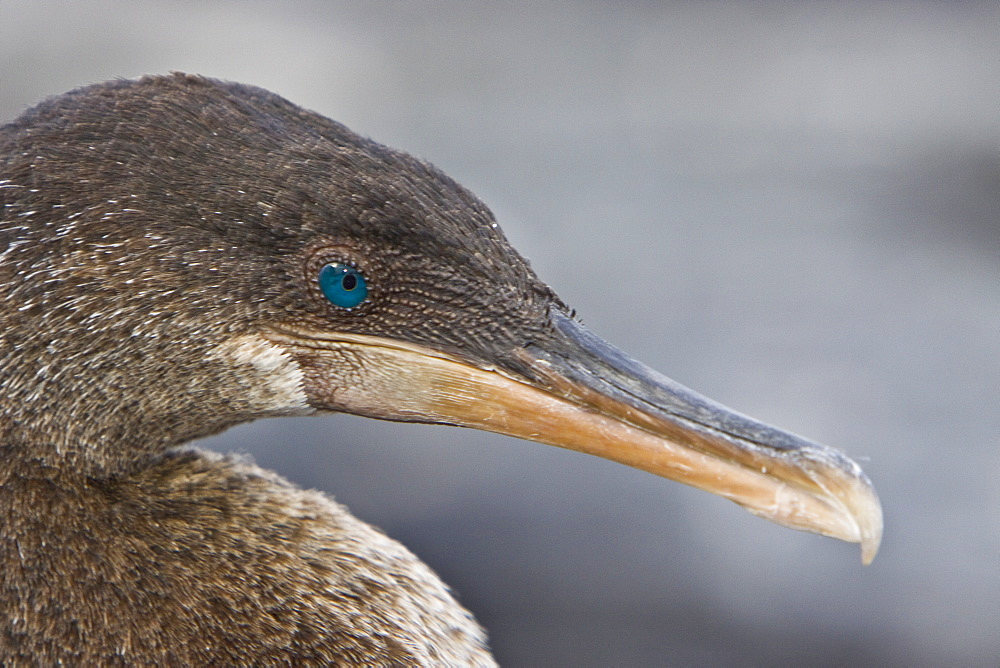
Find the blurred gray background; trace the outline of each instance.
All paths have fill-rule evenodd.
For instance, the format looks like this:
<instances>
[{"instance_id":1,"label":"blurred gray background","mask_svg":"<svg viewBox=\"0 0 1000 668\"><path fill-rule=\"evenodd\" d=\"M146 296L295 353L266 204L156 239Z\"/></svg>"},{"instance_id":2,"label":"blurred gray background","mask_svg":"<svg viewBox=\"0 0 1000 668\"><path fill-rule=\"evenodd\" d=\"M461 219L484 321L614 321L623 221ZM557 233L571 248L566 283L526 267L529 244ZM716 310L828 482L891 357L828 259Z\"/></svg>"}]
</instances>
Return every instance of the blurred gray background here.
<instances>
[{"instance_id":1,"label":"blurred gray background","mask_svg":"<svg viewBox=\"0 0 1000 668\"><path fill-rule=\"evenodd\" d=\"M1 2L0 7L0 122L46 96L109 78L181 70L261 85L381 141L429 159L476 192L494 209L512 242L596 332L668 375L743 412L843 449L863 463L884 500L886 534L881 553L871 567L861 567L856 546L778 528L710 495L587 456L467 430L382 423L342 416L249 424L205 443L207 447L245 451L303 485L327 491L430 562L488 628L497 657L507 665L824 664L997 664L1000 646L1000 3L647 3L111 2Z\"/></svg>"}]
</instances>

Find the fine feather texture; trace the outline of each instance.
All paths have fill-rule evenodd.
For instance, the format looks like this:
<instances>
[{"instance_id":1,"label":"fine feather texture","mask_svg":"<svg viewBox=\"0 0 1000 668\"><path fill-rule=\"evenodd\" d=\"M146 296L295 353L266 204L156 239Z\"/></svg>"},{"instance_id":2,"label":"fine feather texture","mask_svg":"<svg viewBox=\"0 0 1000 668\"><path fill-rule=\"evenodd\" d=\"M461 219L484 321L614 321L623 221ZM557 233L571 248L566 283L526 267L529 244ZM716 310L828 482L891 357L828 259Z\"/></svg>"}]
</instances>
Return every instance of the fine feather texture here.
<instances>
[{"instance_id":1,"label":"fine feather texture","mask_svg":"<svg viewBox=\"0 0 1000 668\"><path fill-rule=\"evenodd\" d=\"M204 452L189 451L168 455L134 476L105 482L52 476L47 472L6 470L0 485L0 504L6 516L0 546L3 557L0 594L5 622L0 635L0 652L4 665L23 663L90 665L282 665L362 664L367 665L491 665L481 630L432 572L401 545L360 521L321 493L300 490L279 477L249 463Z\"/></svg>"},{"instance_id":2,"label":"fine feather texture","mask_svg":"<svg viewBox=\"0 0 1000 668\"><path fill-rule=\"evenodd\" d=\"M521 337L496 316L503 300L528 313L553 298L501 235L485 205L431 166L377 144L261 89L179 74L97 84L46 101L0 129L0 635L0 664L28 663L197 665L336 664L394 665L491 664L483 631L430 570L402 547L322 495L303 491L247 463L175 448L189 441L259 417L316 413L317 403L297 362L258 336L263 327L284 323L328 330L373 332L453 348L461 344L484 358L498 341ZM325 302L314 283L314 264L332 259L365 261L379 304L343 314Z\"/></svg>"}]
</instances>

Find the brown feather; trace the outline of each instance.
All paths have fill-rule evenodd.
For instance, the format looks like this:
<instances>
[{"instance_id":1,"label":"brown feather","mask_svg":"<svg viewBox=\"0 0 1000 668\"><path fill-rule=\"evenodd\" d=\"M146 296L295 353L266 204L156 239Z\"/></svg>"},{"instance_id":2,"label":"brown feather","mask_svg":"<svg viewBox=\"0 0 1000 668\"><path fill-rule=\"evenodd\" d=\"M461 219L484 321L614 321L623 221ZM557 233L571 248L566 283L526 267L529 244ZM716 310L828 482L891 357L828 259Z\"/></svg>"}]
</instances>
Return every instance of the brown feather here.
<instances>
[{"instance_id":1,"label":"brown feather","mask_svg":"<svg viewBox=\"0 0 1000 668\"><path fill-rule=\"evenodd\" d=\"M509 294L544 293L477 199L429 165L359 137L341 126L259 89L181 74L99 84L47 100L0 130L0 616L0 664L345 664L390 665L492 664L481 629L431 570L404 548L321 494L303 491L250 463L175 447L259 416L313 414L295 362L255 336L262 324L288 321L343 328L359 326L316 301L303 271L316 244L349 238L372 249L372 262L395 268L408 257L438 257L436 275L465 300L480 298L452 267L478 252L480 286L499 256ZM423 340L450 335L443 315L400 280L384 311L367 320L386 331L406 331Z\"/></svg>"}]
</instances>

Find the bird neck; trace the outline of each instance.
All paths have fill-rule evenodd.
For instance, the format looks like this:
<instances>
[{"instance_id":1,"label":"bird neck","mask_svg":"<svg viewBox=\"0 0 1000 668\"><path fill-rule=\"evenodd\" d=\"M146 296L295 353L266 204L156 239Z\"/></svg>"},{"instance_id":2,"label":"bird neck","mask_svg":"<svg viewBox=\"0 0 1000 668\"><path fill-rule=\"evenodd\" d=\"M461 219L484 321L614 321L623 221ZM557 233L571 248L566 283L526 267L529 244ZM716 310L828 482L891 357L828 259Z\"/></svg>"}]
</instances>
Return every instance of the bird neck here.
<instances>
[{"instance_id":1,"label":"bird neck","mask_svg":"<svg viewBox=\"0 0 1000 668\"><path fill-rule=\"evenodd\" d=\"M19 351L0 359L0 400L0 467L23 466L85 478L106 479L131 474L147 466L172 448L260 417L313 414L300 389L301 373L291 359L253 334L205 340L160 337L144 346L126 337L88 341L85 336L65 337L65 347L76 346L62 358L48 359L52 346L39 337L12 341L13 330L0 331L0 349Z\"/></svg>"},{"instance_id":2,"label":"bird neck","mask_svg":"<svg viewBox=\"0 0 1000 668\"><path fill-rule=\"evenodd\" d=\"M56 343L65 345L69 353L52 359L53 346L40 337L22 339L6 349L18 351L4 359L0 389L0 445L5 451L0 460L0 468L27 467L47 475L65 475L83 478L108 479L137 471L169 449L193 439L215 433L242 420L229 407L214 401L208 388L220 381L210 364L196 369L184 355L184 343L176 345L181 350L180 359L168 364L168 351L119 345L114 341L90 341L84 336L66 336ZM12 337L12 331L0 334L0 343Z\"/></svg>"}]
</instances>

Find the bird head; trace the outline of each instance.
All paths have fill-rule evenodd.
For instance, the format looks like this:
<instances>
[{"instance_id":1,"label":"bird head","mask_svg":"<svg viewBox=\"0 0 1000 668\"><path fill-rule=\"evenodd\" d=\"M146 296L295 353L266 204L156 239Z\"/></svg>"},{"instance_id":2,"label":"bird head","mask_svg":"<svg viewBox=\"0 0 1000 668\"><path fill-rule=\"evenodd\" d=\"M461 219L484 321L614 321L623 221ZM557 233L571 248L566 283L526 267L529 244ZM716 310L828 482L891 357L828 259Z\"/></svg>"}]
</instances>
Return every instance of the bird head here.
<instances>
[{"instance_id":1,"label":"bird head","mask_svg":"<svg viewBox=\"0 0 1000 668\"><path fill-rule=\"evenodd\" d=\"M343 126L258 88L178 74L90 86L44 102L0 130L0 307L4 413L0 419L0 439L10 451L101 477L140 467L172 446L259 417L341 411L389 420L450 424L482 429L590 453L710 491L780 524L861 543L864 561L874 558L883 527L878 499L860 467L841 453L735 413L653 371L589 332L507 241L487 207L468 191L426 162L360 137Z\"/></svg>"}]
</instances>

